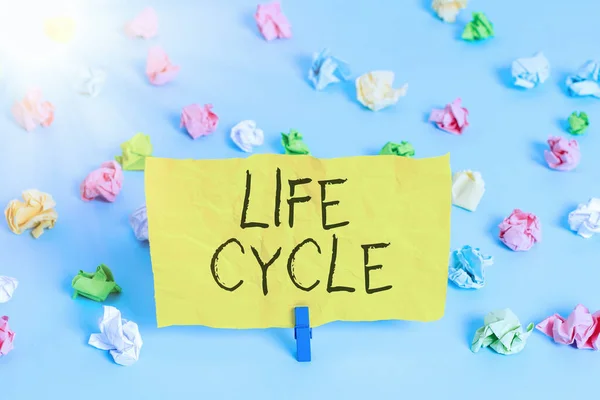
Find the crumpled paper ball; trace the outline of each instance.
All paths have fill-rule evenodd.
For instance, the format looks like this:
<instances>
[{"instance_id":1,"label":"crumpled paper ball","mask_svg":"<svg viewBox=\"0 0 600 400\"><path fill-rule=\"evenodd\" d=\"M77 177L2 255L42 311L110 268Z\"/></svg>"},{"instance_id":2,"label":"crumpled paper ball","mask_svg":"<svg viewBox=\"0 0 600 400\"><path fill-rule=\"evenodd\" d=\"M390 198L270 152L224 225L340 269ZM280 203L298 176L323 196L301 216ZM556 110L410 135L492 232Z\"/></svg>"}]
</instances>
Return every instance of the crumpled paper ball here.
<instances>
[{"instance_id":1,"label":"crumpled paper ball","mask_svg":"<svg viewBox=\"0 0 600 400\"><path fill-rule=\"evenodd\" d=\"M490 38L494 36L494 31L493 24L489 20L485 14L481 12L472 12L472 19L466 26L461 36L463 40L470 41L477 41L484 40Z\"/></svg>"},{"instance_id":2,"label":"crumpled paper ball","mask_svg":"<svg viewBox=\"0 0 600 400\"><path fill-rule=\"evenodd\" d=\"M280 39L286 39L292 37L291 25L286 17L282 12L280 3L277 1L258 5L255 15L255 19L259 30L265 39L269 41L279 38Z\"/></svg>"},{"instance_id":3,"label":"crumpled paper ball","mask_svg":"<svg viewBox=\"0 0 600 400\"><path fill-rule=\"evenodd\" d=\"M149 240L148 230L148 226L147 209L145 204L134 211L131 215L129 219L130 224L138 241L145 241Z\"/></svg>"},{"instance_id":4,"label":"crumpled paper ball","mask_svg":"<svg viewBox=\"0 0 600 400\"><path fill-rule=\"evenodd\" d=\"M125 366L130 366L138 361L143 341L140 334L138 325L135 322L127 320L121 317L121 313L117 308L110 306L103 306L104 310L104 314L102 318L99 322L101 333L91 334L87 344L102 350L108 350L116 363Z\"/></svg>"},{"instance_id":5,"label":"crumpled paper ball","mask_svg":"<svg viewBox=\"0 0 600 400\"><path fill-rule=\"evenodd\" d=\"M513 78L515 79L515 85L528 89L530 89L545 82L550 77L550 66L549 62L542 52L539 52L531 57L521 58L513 61L511 70Z\"/></svg>"},{"instance_id":6,"label":"crumpled paper ball","mask_svg":"<svg viewBox=\"0 0 600 400\"><path fill-rule=\"evenodd\" d=\"M14 278L6 276L0 276L0 303L5 303L9 301L12 297L14 293L18 286L18 281Z\"/></svg>"},{"instance_id":7,"label":"crumpled paper ball","mask_svg":"<svg viewBox=\"0 0 600 400\"><path fill-rule=\"evenodd\" d=\"M243 120L237 124L231 129L230 136L232 140L239 148L245 152L252 152L254 146L259 146L263 144L264 140L264 132L258 128L256 122L252 120Z\"/></svg>"},{"instance_id":8,"label":"crumpled paper ball","mask_svg":"<svg viewBox=\"0 0 600 400\"><path fill-rule=\"evenodd\" d=\"M379 155L393 155L405 157L412 157L415 155L415 151L413 145L406 141L401 141L400 143L388 142L384 145L382 149L380 150Z\"/></svg>"},{"instance_id":9,"label":"crumpled paper ball","mask_svg":"<svg viewBox=\"0 0 600 400\"><path fill-rule=\"evenodd\" d=\"M206 104L203 106L196 104L192 104L183 108L181 116L180 127L185 127L189 135L194 139L196 139L201 136L205 136L215 131L219 120L219 117L212 110L212 104Z\"/></svg>"},{"instance_id":10,"label":"crumpled paper ball","mask_svg":"<svg viewBox=\"0 0 600 400\"><path fill-rule=\"evenodd\" d=\"M470 211L475 211L485 191L485 183L480 172L475 171L466 170L453 173L452 194L452 201L454 205Z\"/></svg>"},{"instance_id":11,"label":"crumpled paper ball","mask_svg":"<svg viewBox=\"0 0 600 400\"><path fill-rule=\"evenodd\" d=\"M142 133L136 133L131 139L125 142L120 145L122 153L120 156L115 156L115 160L122 166L123 170L145 170L145 161L146 157L150 157L152 155L153 149L149 136Z\"/></svg>"},{"instance_id":12,"label":"crumpled paper ball","mask_svg":"<svg viewBox=\"0 0 600 400\"><path fill-rule=\"evenodd\" d=\"M8 322L9 318L6 316L2 316L0 319L0 357L4 356L10 352L14 348L13 343L15 334L10 328Z\"/></svg>"},{"instance_id":13,"label":"crumpled paper ball","mask_svg":"<svg viewBox=\"0 0 600 400\"><path fill-rule=\"evenodd\" d=\"M569 213L568 220L570 229L576 232L580 236L587 239L591 238L596 233L600 233L600 198L592 198L585 204L579 204L576 210Z\"/></svg>"},{"instance_id":14,"label":"crumpled paper ball","mask_svg":"<svg viewBox=\"0 0 600 400\"><path fill-rule=\"evenodd\" d=\"M518 209L514 209L510 216L504 219L499 226L500 231L499 238L505 245L514 251L528 251L537 242L541 241L541 225L538 219L534 214L524 212Z\"/></svg>"},{"instance_id":15,"label":"crumpled paper ball","mask_svg":"<svg viewBox=\"0 0 600 400\"><path fill-rule=\"evenodd\" d=\"M461 106L461 99L457 98L453 102L446 105L444 109L433 109L428 120L435 123L438 128L447 132L460 136L469 125L468 118L468 110Z\"/></svg>"},{"instance_id":16,"label":"crumpled paper ball","mask_svg":"<svg viewBox=\"0 0 600 400\"><path fill-rule=\"evenodd\" d=\"M12 113L17 122L25 129L28 131L33 131L37 126L48 127L52 124L54 117L54 107L50 102L42 100L42 92L38 89L34 89L27 92L25 96L22 100L15 103L12 108Z\"/></svg>"},{"instance_id":17,"label":"crumpled paper ball","mask_svg":"<svg viewBox=\"0 0 600 400\"><path fill-rule=\"evenodd\" d=\"M109 202L114 202L122 187L124 175L120 164L115 161L108 161L101 164L100 168L93 171L85 178L80 187L81 198L85 201L90 201L99 196Z\"/></svg>"},{"instance_id":18,"label":"crumpled paper ball","mask_svg":"<svg viewBox=\"0 0 600 400\"><path fill-rule=\"evenodd\" d=\"M481 289L485 284L485 268L493 264L493 257L483 254L479 248L474 248L470 246L465 246L452 252L450 258L448 279L460 288L471 289Z\"/></svg>"},{"instance_id":19,"label":"crumpled paper ball","mask_svg":"<svg viewBox=\"0 0 600 400\"><path fill-rule=\"evenodd\" d=\"M298 131L294 129L290 129L288 134L282 132L281 135L282 139L281 140L282 144L284 147L285 154L292 155L310 155L309 148L303 140L303 135Z\"/></svg>"},{"instance_id":20,"label":"crumpled paper ball","mask_svg":"<svg viewBox=\"0 0 600 400\"><path fill-rule=\"evenodd\" d=\"M107 75L105 71L101 69L95 68L86 68L81 71L79 85L77 89L80 94L87 95L91 97L96 97L100 92L105 84Z\"/></svg>"},{"instance_id":21,"label":"crumpled paper ball","mask_svg":"<svg viewBox=\"0 0 600 400\"><path fill-rule=\"evenodd\" d=\"M579 112L574 111L568 118L569 128L569 133L576 135L582 135L586 131L590 124L588 115L584 112Z\"/></svg>"},{"instance_id":22,"label":"crumpled paper ball","mask_svg":"<svg viewBox=\"0 0 600 400\"><path fill-rule=\"evenodd\" d=\"M568 140L564 138L559 137L549 136L548 143L551 149L545 151L544 155L549 167L556 170L563 171L568 171L577 167L581 159L581 155L578 143L575 139Z\"/></svg>"},{"instance_id":23,"label":"crumpled paper ball","mask_svg":"<svg viewBox=\"0 0 600 400\"><path fill-rule=\"evenodd\" d=\"M508 308L488 313L484 319L484 326L478 329L475 334L471 347L472 352L476 352L483 347L489 347L497 353L505 355L517 354L524 349L527 340L534 328L534 324L530 323L524 330L517 316Z\"/></svg>"},{"instance_id":24,"label":"crumpled paper ball","mask_svg":"<svg viewBox=\"0 0 600 400\"><path fill-rule=\"evenodd\" d=\"M154 46L149 50L146 67L146 74L151 84L158 86L163 85L173 80L178 74L180 70L180 67L172 64L166 52L160 46Z\"/></svg>"},{"instance_id":25,"label":"crumpled paper ball","mask_svg":"<svg viewBox=\"0 0 600 400\"><path fill-rule=\"evenodd\" d=\"M22 194L24 202L16 199L9 202L4 212L10 230L16 234L20 234L29 229L32 229L31 233L34 238L37 238L43 234L44 230L53 228L58 217L58 213L53 208L57 205L51 195L39 191L35 189L24 190Z\"/></svg>"},{"instance_id":26,"label":"crumpled paper ball","mask_svg":"<svg viewBox=\"0 0 600 400\"><path fill-rule=\"evenodd\" d=\"M460 10L467 7L467 0L433 0L432 5L432 9L435 11L439 18L448 23L452 23L456 21L456 18Z\"/></svg>"},{"instance_id":27,"label":"crumpled paper ball","mask_svg":"<svg viewBox=\"0 0 600 400\"><path fill-rule=\"evenodd\" d=\"M357 94L357 100L363 105L373 111L378 111L389 106L396 104L400 97L406 96L408 84L404 84L401 88L395 89L392 86L394 79L394 73L391 71L372 71L357 78L355 82Z\"/></svg>"},{"instance_id":28,"label":"crumpled paper ball","mask_svg":"<svg viewBox=\"0 0 600 400\"><path fill-rule=\"evenodd\" d=\"M594 60L589 60L581 66L576 73L576 74L568 76L566 80L566 87L567 85L569 95L574 96L592 96L600 99L600 85L599 81L600 75L600 63Z\"/></svg>"},{"instance_id":29,"label":"crumpled paper ball","mask_svg":"<svg viewBox=\"0 0 600 400\"><path fill-rule=\"evenodd\" d=\"M316 90L322 90L329 85L338 82L347 80L350 75L350 69L348 64L344 61L332 56L329 49L325 48L318 53L313 53L313 61L308 76L309 79L313 84Z\"/></svg>"},{"instance_id":30,"label":"crumpled paper ball","mask_svg":"<svg viewBox=\"0 0 600 400\"><path fill-rule=\"evenodd\" d=\"M546 335L553 338L556 343L568 345L575 344L576 348L581 349L587 349L600 350L600 310L592 314L583 304L578 304L568 317L567 319L558 314L554 314L538 324L536 328Z\"/></svg>"}]
</instances>

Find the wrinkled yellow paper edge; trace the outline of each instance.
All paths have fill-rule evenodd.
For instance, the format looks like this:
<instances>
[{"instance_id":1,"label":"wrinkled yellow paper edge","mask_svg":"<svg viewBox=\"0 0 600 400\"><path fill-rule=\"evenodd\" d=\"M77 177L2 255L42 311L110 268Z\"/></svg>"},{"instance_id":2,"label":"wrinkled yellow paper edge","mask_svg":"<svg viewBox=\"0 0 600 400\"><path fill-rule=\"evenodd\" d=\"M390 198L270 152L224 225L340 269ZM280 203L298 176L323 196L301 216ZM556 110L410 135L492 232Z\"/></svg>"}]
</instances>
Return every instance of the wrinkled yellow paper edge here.
<instances>
[{"instance_id":1,"label":"wrinkled yellow paper edge","mask_svg":"<svg viewBox=\"0 0 600 400\"><path fill-rule=\"evenodd\" d=\"M294 327L293 308L300 305L309 306L312 327L338 320L348 321L403 320L432 321L443 317L447 282L447 265L450 242L451 177L449 155L433 158L415 159L393 156L365 156L331 159L318 159L310 156L254 155L244 159L202 160L179 160L149 157L146 161L145 177L150 247L154 280L158 326L183 325L201 325L224 328ZM329 230L323 229L320 180L346 178L345 184L327 186L326 201L338 200L339 204L327 208L327 218L332 222L348 220L349 225ZM391 289L373 293L366 293L365 281L364 244L391 243L383 249L369 250L369 264L383 267L369 271L371 288L392 285ZM294 227L290 229L287 199L291 196L288 181L308 177L313 182L296 186L295 197L310 196L312 200L294 205ZM268 228L240 228L240 221L247 181L246 170L250 173L252 181L247 220L268 223ZM312 243L297 251L294 264L296 280L305 288L319 281L315 288L308 292L295 287L287 267L291 250L307 238L313 239L321 249L320 254ZM232 237L245 249L243 255L238 244L230 243L218 256L219 278L224 286L233 287L236 282L244 281L234 292L222 289L211 273L211 261L217 248ZM282 184L280 226L274 226L274 205L277 167L281 172ZM328 291L334 234L338 239L333 287L352 287L355 291ZM266 271L268 294L264 294L265 284L252 247L265 263L280 249L280 256Z\"/></svg>"}]
</instances>

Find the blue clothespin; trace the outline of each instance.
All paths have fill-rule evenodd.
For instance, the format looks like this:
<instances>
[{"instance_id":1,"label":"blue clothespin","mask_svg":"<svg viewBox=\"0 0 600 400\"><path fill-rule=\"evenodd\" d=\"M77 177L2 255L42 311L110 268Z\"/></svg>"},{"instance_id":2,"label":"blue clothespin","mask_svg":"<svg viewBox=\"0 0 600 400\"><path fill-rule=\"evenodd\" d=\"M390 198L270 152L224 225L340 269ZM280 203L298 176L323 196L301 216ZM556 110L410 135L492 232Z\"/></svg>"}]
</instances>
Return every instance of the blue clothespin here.
<instances>
[{"instance_id":1,"label":"blue clothespin","mask_svg":"<svg viewBox=\"0 0 600 400\"><path fill-rule=\"evenodd\" d=\"M312 337L312 328L310 328L309 315L309 309L305 306L301 306L299 307L295 307L295 323L294 336L297 342L297 361L302 362L311 362L311 354L310 341Z\"/></svg>"}]
</instances>

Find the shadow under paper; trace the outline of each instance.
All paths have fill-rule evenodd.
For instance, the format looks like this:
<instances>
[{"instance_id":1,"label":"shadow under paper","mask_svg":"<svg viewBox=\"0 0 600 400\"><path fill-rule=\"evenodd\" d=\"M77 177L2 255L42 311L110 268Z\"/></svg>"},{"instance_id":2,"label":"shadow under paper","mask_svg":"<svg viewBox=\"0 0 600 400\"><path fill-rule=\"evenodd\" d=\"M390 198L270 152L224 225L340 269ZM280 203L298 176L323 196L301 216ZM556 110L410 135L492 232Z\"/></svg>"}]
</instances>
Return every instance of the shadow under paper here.
<instances>
[{"instance_id":1,"label":"shadow under paper","mask_svg":"<svg viewBox=\"0 0 600 400\"><path fill-rule=\"evenodd\" d=\"M577 235L577 232L571 230L570 226L568 221L569 213L577 209L578 205L577 203L569 203L568 206L561 208L561 212L557 215L556 226L560 228L568 231L574 235Z\"/></svg>"},{"instance_id":2,"label":"shadow under paper","mask_svg":"<svg viewBox=\"0 0 600 400\"><path fill-rule=\"evenodd\" d=\"M295 59L295 63L294 63L297 67L299 77L312 89L314 90L313 84L308 77L309 71L312 66L312 55L304 54L298 55Z\"/></svg>"},{"instance_id":3,"label":"shadow under paper","mask_svg":"<svg viewBox=\"0 0 600 400\"><path fill-rule=\"evenodd\" d=\"M549 149L548 143L536 141L532 143L530 148L531 152L531 158L538 164L547 168L549 168L545 160L544 155L545 151Z\"/></svg>"},{"instance_id":4,"label":"shadow under paper","mask_svg":"<svg viewBox=\"0 0 600 400\"><path fill-rule=\"evenodd\" d=\"M476 331L484 325L484 316L474 317L476 316L472 316L467 318L464 324L465 328L465 342L470 350Z\"/></svg>"},{"instance_id":5,"label":"shadow under paper","mask_svg":"<svg viewBox=\"0 0 600 400\"><path fill-rule=\"evenodd\" d=\"M507 247L500 241L499 236L499 231L500 233L499 227L500 223L504 220L505 216L496 216L490 219L490 224L488 227L488 234L492 237L494 238L494 243L498 246L507 249ZM508 210L509 213L513 210ZM507 216L509 215L507 212Z\"/></svg>"},{"instance_id":6,"label":"shadow under paper","mask_svg":"<svg viewBox=\"0 0 600 400\"><path fill-rule=\"evenodd\" d=\"M241 20L242 25L250 31L252 31L256 37L263 41L265 40L258 28L255 18L255 12L256 10L250 12L246 12L242 15Z\"/></svg>"}]
</instances>

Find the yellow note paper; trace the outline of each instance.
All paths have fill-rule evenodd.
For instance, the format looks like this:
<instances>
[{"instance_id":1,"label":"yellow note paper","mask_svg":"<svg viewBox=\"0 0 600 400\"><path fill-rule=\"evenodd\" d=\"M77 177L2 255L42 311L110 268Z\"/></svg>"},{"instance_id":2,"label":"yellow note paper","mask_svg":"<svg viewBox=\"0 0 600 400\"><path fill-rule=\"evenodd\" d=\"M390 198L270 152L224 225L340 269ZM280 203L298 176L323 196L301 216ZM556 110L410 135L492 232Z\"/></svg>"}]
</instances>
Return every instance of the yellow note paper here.
<instances>
[{"instance_id":1,"label":"yellow note paper","mask_svg":"<svg viewBox=\"0 0 600 400\"><path fill-rule=\"evenodd\" d=\"M294 327L294 306L309 306L311 327L338 320L350 321L401 320L431 321L441 318L444 312L450 239L451 173L448 155L424 160L390 156L367 156L331 159L321 159L300 155L255 155L245 159L201 160L179 160L150 157L146 159L145 181L149 233L158 326L183 325L202 325L221 328Z\"/></svg>"}]
</instances>

